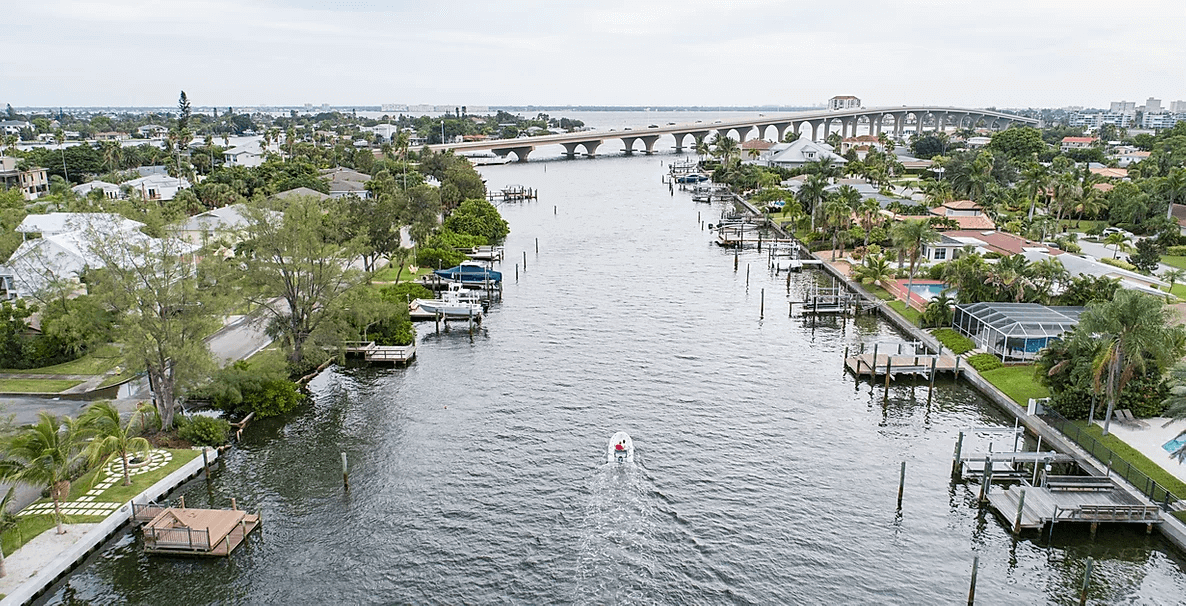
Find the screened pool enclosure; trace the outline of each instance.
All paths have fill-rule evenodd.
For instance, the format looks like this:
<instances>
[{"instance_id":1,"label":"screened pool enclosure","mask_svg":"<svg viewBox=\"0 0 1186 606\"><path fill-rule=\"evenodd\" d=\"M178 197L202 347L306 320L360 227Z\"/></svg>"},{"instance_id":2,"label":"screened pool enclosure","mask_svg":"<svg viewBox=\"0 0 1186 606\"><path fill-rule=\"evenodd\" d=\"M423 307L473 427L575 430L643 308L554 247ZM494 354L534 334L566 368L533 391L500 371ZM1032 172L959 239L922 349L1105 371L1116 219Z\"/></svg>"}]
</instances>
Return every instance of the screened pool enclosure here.
<instances>
[{"instance_id":1,"label":"screened pool enclosure","mask_svg":"<svg viewBox=\"0 0 1186 606\"><path fill-rule=\"evenodd\" d=\"M1031 303L986 302L955 306L953 328L973 340L977 346L1000 357L1002 361L1034 359L1042 348L1075 327L1084 307L1052 307Z\"/></svg>"}]
</instances>

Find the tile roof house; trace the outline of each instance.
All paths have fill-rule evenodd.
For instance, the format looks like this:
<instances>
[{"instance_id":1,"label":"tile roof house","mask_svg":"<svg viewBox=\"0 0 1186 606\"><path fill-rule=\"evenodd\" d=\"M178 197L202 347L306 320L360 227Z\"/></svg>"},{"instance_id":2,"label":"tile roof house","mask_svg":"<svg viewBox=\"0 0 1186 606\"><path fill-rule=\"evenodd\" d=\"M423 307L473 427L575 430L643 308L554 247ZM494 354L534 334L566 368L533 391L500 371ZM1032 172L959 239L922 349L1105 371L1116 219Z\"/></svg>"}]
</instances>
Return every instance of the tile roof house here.
<instances>
[{"instance_id":1,"label":"tile roof house","mask_svg":"<svg viewBox=\"0 0 1186 606\"><path fill-rule=\"evenodd\" d=\"M1061 255L1062 251L1048 247L1038 242L1032 241L1017 235L996 230L954 230L941 233L944 236L960 242L962 246L970 245L980 254L991 252L1004 256L1009 256L1029 251L1038 251L1053 255Z\"/></svg>"},{"instance_id":2,"label":"tile roof house","mask_svg":"<svg viewBox=\"0 0 1186 606\"><path fill-rule=\"evenodd\" d=\"M1073 149L1082 149L1091 147L1098 142L1098 138L1094 137L1075 137L1069 136L1063 138L1060 145L1060 150L1064 152Z\"/></svg>"},{"instance_id":3,"label":"tile roof house","mask_svg":"<svg viewBox=\"0 0 1186 606\"><path fill-rule=\"evenodd\" d=\"M754 162L768 166L779 166L787 168L793 168L802 166L807 163L829 158L836 164L846 164L847 160L834 152L832 146L824 143L817 143L800 137L795 142L774 144ZM747 158L745 162L751 162Z\"/></svg>"},{"instance_id":4,"label":"tile roof house","mask_svg":"<svg viewBox=\"0 0 1186 606\"><path fill-rule=\"evenodd\" d=\"M930 209L932 214L954 220L959 224L959 229L988 230L994 230L996 226L992 219L983 213L983 207L970 200L948 201L941 206Z\"/></svg>"},{"instance_id":5,"label":"tile roof house","mask_svg":"<svg viewBox=\"0 0 1186 606\"><path fill-rule=\"evenodd\" d=\"M371 178L370 176L350 169L340 167L331 169L324 169L320 171L323 178L329 181L329 197L337 198L352 195L368 199L370 192L364 187Z\"/></svg>"},{"instance_id":6,"label":"tile roof house","mask_svg":"<svg viewBox=\"0 0 1186 606\"><path fill-rule=\"evenodd\" d=\"M1092 174L1106 178L1113 179L1128 179L1128 170L1124 168L1096 167L1088 169Z\"/></svg>"}]
</instances>

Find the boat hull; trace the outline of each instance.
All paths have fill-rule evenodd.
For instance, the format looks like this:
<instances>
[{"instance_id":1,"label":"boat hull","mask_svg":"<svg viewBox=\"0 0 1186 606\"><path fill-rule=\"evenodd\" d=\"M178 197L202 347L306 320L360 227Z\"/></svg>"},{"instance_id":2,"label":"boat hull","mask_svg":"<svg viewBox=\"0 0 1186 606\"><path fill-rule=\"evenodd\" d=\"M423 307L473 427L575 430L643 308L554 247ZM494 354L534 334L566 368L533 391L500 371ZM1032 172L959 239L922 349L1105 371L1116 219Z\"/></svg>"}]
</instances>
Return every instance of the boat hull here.
<instances>
[{"instance_id":1,"label":"boat hull","mask_svg":"<svg viewBox=\"0 0 1186 606\"><path fill-rule=\"evenodd\" d=\"M612 436L607 446L607 462L612 464L615 463L621 464L634 462L634 449L632 441L629 435L625 432L617 432ZM616 447L619 443L623 444L623 448L619 451Z\"/></svg>"}]
</instances>

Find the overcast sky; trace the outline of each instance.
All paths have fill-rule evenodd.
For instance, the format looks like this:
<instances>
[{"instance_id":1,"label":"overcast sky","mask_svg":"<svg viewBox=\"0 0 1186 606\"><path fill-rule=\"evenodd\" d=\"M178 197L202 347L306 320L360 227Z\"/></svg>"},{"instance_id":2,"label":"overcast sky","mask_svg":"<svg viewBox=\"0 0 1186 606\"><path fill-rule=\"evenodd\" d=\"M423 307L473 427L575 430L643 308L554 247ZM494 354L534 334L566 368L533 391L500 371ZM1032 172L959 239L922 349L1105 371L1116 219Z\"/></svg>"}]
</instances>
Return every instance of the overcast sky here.
<instances>
[{"instance_id":1,"label":"overcast sky","mask_svg":"<svg viewBox=\"0 0 1186 606\"><path fill-rule=\"evenodd\" d=\"M466 105L814 105L840 93L860 96L866 106L913 104L1014 107L1106 106L1111 100L1186 99L1186 45L1179 40L1186 24L1183 0L1143 0L1137 3L1047 0L981 2L696 0L547 2L508 1L186 0L4 0L0 41L0 102L20 106L169 106L183 88L196 106L418 103Z\"/></svg>"}]
</instances>

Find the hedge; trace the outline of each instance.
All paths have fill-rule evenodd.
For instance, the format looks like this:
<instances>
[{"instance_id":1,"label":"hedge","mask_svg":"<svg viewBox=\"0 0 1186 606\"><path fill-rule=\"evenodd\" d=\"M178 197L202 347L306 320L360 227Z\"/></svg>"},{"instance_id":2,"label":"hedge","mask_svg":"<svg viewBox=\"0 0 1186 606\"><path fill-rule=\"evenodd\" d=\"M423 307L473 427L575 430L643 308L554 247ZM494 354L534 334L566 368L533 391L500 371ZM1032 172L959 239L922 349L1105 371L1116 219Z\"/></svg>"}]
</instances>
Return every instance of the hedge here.
<instances>
[{"instance_id":1,"label":"hedge","mask_svg":"<svg viewBox=\"0 0 1186 606\"><path fill-rule=\"evenodd\" d=\"M988 353L980 353L967 357L967 363L980 372L990 371L1004 366L998 357Z\"/></svg>"},{"instance_id":2,"label":"hedge","mask_svg":"<svg viewBox=\"0 0 1186 606\"><path fill-rule=\"evenodd\" d=\"M1122 260L1104 257L1099 259L1100 262L1130 271L1135 271L1138 269L1132 264Z\"/></svg>"},{"instance_id":3,"label":"hedge","mask_svg":"<svg viewBox=\"0 0 1186 606\"><path fill-rule=\"evenodd\" d=\"M1170 256L1186 256L1186 245L1181 245L1177 246L1168 246L1166 254Z\"/></svg>"},{"instance_id":4,"label":"hedge","mask_svg":"<svg viewBox=\"0 0 1186 606\"><path fill-rule=\"evenodd\" d=\"M956 355L960 355L974 349L975 345L972 340L952 329L948 328L942 328L931 331L934 336L939 340L942 345L953 351Z\"/></svg>"}]
</instances>

